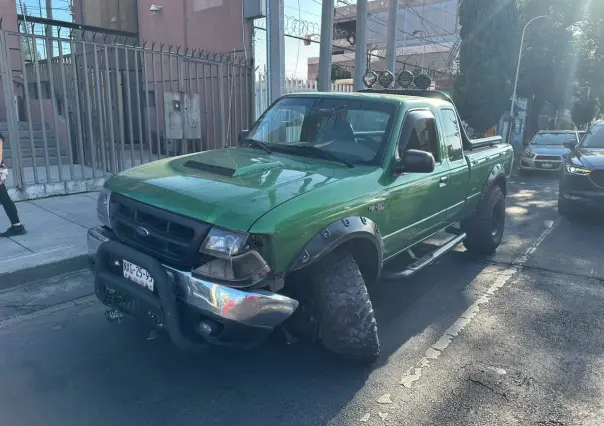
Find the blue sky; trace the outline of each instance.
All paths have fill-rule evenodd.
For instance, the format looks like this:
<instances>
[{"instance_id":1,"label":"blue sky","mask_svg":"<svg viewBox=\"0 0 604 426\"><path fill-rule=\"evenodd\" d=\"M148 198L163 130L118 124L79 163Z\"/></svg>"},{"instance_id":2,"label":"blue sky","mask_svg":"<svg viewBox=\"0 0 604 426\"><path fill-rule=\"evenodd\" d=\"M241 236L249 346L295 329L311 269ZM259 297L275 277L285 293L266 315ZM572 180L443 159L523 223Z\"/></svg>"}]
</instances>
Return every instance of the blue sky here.
<instances>
[{"instance_id":1,"label":"blue sky","mask_svg":"<svg viewBox=\"0 0 604 426\"><path fill-rule=\"evenodd\" d=\"M315 57L319 56L319 44L313 43L309 46L305 46L303 41L286 37L285 46L285 71L287 76L293 76L301 78L307 78L307 59L310 57ZM321 5L321 0L284 0L284 14L291 19L299 19L320 25ZM263 45L266 39L264 32L260 30L256 30L257 34L256 57L256 63L260 70L264 69L266 62L266 46Z\"/></svg>"},{"instance_id":2,"label":"blue sky","mask_svg":"<svg viewBox=\"0 0 604 426\"><path fill-rule=\"evenodd\" d=\"M46 0L16 0L17 5L17 9L20 13L20 4L22 3L26 6L28 14L34 16L47 17L46 10ZM71 15L69 11L70 0L51 0L53 19L71 21Z\"/></svg>"}]
</instances>

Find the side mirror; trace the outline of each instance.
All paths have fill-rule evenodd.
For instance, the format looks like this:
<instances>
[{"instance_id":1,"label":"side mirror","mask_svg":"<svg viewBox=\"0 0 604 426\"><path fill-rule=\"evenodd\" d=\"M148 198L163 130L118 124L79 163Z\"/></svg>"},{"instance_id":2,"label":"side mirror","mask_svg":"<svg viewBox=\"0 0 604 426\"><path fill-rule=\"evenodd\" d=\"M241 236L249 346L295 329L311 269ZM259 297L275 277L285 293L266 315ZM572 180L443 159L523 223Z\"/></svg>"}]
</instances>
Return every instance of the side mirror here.
<instances>
[{"instance_id":1,"label":"side mirror","mask_svg":"<svg viewBox=\"0 0 604 426\"><path fill-rule=\"evenodd\" d=\"M563 146L569 149L573 150L576 146L576 142L574 141L565 141L563 144Z\"/></svg>"},{"instance_id":2,"label":"side mirror","mask_svg":"<svg viewBox=\"0 0 604 426\"><path fill-rule=\"evenodd\" d=\"M239 144L247 138L249 134L249 130L243 130L239 132L238 138L238 142Z\"/></svg>"},{"instance_id":3,"label":"side mirror","mask_svg":"<svg viewBox=\"0 0 604 426\"><path fill-rule=\"evenodd\" d=\"M435 158L431 153L419 150L409 149L404 153L400 162L395 165L394 172L399 173L405 172L408 173L432 173L435 168Z\"/></svg>"}]
</instances>

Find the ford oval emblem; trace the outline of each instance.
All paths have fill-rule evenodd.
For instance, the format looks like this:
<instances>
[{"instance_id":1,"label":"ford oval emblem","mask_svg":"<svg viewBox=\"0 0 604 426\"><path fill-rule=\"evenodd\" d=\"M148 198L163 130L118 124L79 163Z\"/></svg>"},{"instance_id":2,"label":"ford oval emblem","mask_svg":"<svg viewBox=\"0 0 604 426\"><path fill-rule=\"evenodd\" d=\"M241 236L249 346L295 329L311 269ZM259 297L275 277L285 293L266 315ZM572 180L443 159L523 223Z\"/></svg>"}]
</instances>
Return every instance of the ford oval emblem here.
<instances>
[{"instance_id":1,"label":"ford oval emblem","mask_svg":"<svg viewBox=\"0 0 604 426\"><path fill-rule=\"evenodd\" d=\"M150 234L148 230L146 228L142 227L137 227L136 230L137 234L143 237L145 237L149 235Z\"/></svg>"}]
</instances>

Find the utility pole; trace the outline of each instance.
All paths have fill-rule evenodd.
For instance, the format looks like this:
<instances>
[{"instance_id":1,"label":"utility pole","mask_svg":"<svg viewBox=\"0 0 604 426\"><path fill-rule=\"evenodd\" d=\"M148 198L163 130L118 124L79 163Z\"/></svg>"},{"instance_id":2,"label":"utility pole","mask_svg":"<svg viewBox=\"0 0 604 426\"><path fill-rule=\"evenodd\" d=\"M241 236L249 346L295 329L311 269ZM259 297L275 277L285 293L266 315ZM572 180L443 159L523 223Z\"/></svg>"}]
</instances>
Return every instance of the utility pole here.
<instances>
[{"instance_id":1,"label":"utility pole","mask_svg":"<svg viewBox=\"0 0 604 426\"><path fill-rule=\"evenodd\" d=\"M549 18L549 15L540 15L528 21L523 30L521 40L518 57L516 75L514 85L511 105L510 112L510 123L507 141L509 143L511 143L512 135L512 125L514 117L514 109L516 101L517 91L518 82L524 44L525 35L527 30L532 23L539 19Z\"/></svg>"},{"instance_id":2,"label":"utility pole","mask_svg":"<svg viewBox=\"0 0 604 426\"><path fill-rule=\"evenodd\" d=\"M46 42L46 46L47 59L50 60L53 56L53 41L49 38L53 36L52 31L52 26L46 24L45 30L45 34L47 38ZM46 17L49 19L53 19L52 0L46 0Z\"/></svg>"},{"instance_id":3,"label":"utility pole","mask_svg":"<svg viewBox=\"0 0 604 426\"><path fill-rule=\"evenodd\" d=\"M390 0L387 33L386 65L386 69L390 71L394 74L396 73L396 43L397 21L398 0Z\"/></svg>"},{"instance_id":4,"label":"utility pole","mask_svg":"<svg viewBox=\"0 0 604 426\"><path fill-rule=\"evenodd\" d=\"M367 0L357 0L356 30L355 41L355 59L354 82L354 89L357 90L364 89L363 76L366 70L367 40Z\"/></svg>"},{"instance_id":5,"label":"utility pole","mask_svg":"<svg viewBox=\"0 0 604 426\"><path fill-rule=\"evenodd\" d=\"M330 90L332 57L333 29L334 0L323 0L322 3L321 30L320 51L320 55L318 79L318 92L326 92Z\"/></svg>"},{"instance_id":6,"label":"utility pole","mask_svg":"<svg viewBox=\"0 0 604 426\"><path fill-rule=\"evenodd\" d=\"M267 59L268 67L267 71L268 93L269 105L283 95L283 91L285 76L285 67L284 60L285 56L284 37L284 0L266 0L267 18Z\"/></svg>"}]
</instances>

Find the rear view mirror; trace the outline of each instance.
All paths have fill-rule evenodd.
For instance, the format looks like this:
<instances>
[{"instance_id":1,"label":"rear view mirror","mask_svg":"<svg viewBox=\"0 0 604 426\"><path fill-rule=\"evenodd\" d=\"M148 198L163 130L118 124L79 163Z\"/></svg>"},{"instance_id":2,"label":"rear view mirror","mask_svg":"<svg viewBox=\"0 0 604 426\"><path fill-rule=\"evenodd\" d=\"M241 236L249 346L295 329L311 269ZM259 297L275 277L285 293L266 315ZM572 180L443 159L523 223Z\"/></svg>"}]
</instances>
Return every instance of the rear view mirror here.
<instances>
[{"instance_id":1,"label":"rear view mirror","mask_svg":"<svg viewBox=\"0 0 604 426\"><path fill-rule=\"evenodd\" d=\"M425 151L410 149L403 154L402 159L395 171L397 172L414 173L432 173L435 168L435 161L434 156L430 153Z\"/></svg>"},{"instance_id":2,"label":"rear view mirror","mask_svg":"<svg viewBox=\"0 0 604 426\"><path fill-rule=\"evenodd\" d=\"M243 130L239 132L238 138L238 142L239 144L246 139L247 139L249 132L249 130Z\"/></svg>"},{"instance_id":3,"label":"rear view mirror","mask_svg":"<svg viewBox=\"0 0 604 426\"><path fill-rule=\"evenodd\" d=\"M563 146L567 148L572 150L573 149L576 147L576 141L572 140L568 140L570 141L565 141L563 144Z\"/></svg>"}]
</instances>

